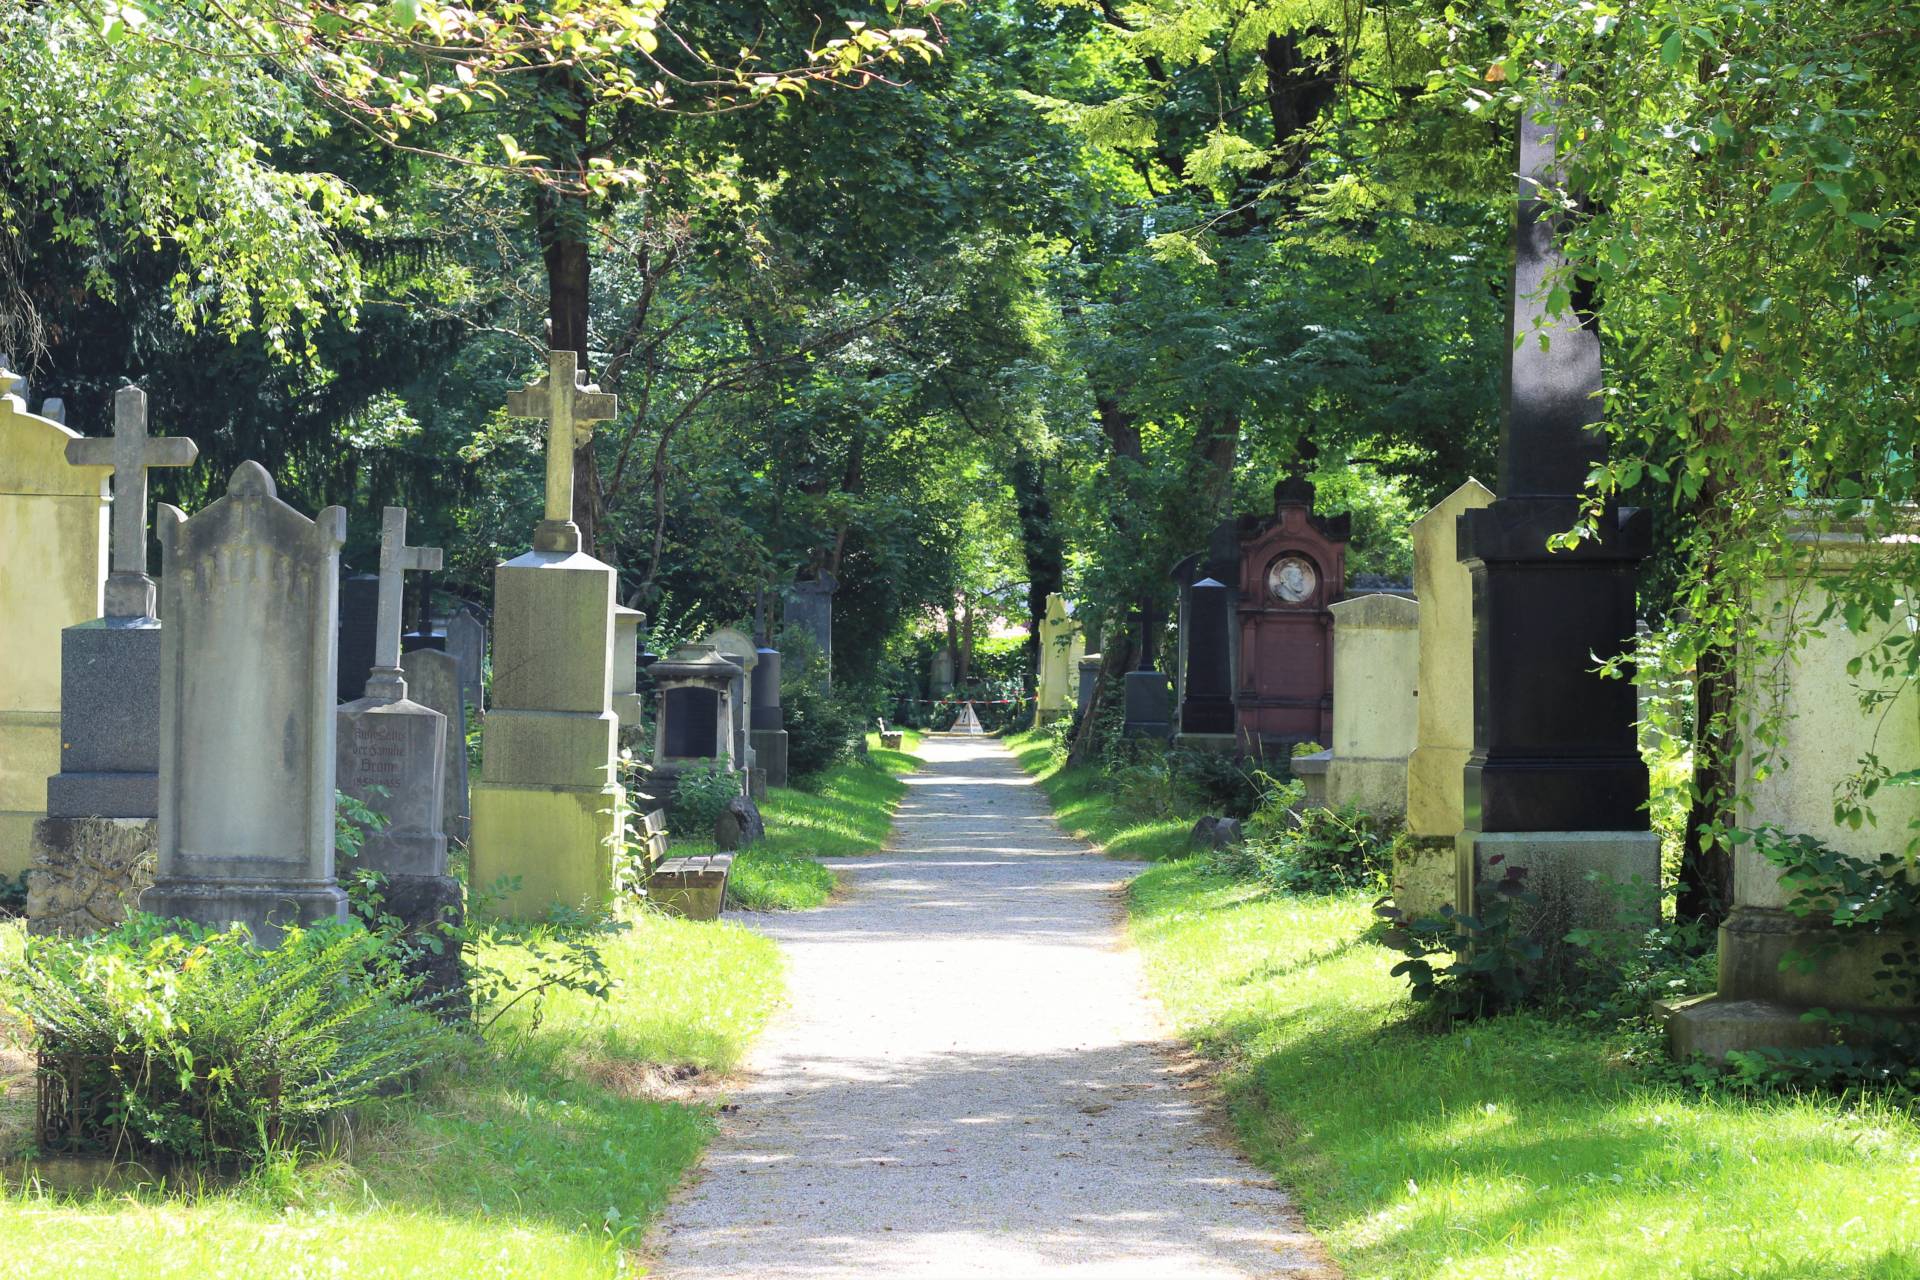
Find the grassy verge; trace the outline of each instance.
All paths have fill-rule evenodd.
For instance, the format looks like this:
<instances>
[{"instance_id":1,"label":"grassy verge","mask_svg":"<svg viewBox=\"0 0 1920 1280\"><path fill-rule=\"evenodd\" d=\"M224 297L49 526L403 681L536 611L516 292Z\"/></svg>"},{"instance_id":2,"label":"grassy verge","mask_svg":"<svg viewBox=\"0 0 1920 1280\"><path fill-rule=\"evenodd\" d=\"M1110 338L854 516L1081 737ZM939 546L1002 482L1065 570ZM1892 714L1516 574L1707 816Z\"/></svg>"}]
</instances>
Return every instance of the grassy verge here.
<instances>
[{"instance_id":1,"label":"grassy verge","mask_svg":"<svg viewBox=\"0 0 1920 1280\"><path fill-rule=\"evenodd\" d=\"M774 788L761 808L769 838L743 851L736 859L728 885L732 904L745 910L806 909L822 905L831 895L835 877L819 858L861 856L878 850L890 834L893 813L906 789L899 776L919 768L920 761L912 754L920 738L908 733L897 752L880 748L877 735L870 735L867 758L847 760L828 768L806 788ZM674 853L693 853L712 847L702 842L674 841Z\"/></svg>"},{"instance_id":2,"label":"grassy verge","mask_svg":"<svg viewBox=\"0 0 1920 1280\"><path fill-rule=\"evenodd\" d=\"M1035 775L1051 802L1060 825L1114 857L1152 860L1181 856L1191 850L1188 834L1195 818L1139 818L1116 804L1111 789L1095 770L1066 768L1048 733L1029 730L1003 739L1023 768Z\"/></svg>"},{"instance_id":3,"label":"grassy verge","mask_svg":"<svg viewBox=\"0 0 1920 1280\"><path fill-rule=\"evenodd\" d=\"M0 1200L0 1274L76 1277L443 1276L605 1277L637 1274L639 1237L712 1135L709 1104L672 1100L700 1077L730 1070L769 1015L782 990L781 962L773 942L735 924L696 924L641 914L603 947L619 985L609 1002L556 995L538 1020L517 1011L493 1033L497 1053L475 1053L416 1096L388 1101L359 1115L349 1149L327 1158L267 1167L237 1187L58 1194L33 1185L11 1186ZM7 1087L8 1147L18 1146L20 1113L31 1127L31 1080L16 1076Z\"/></svg>"},{"instance_id":4,"label":"grassy verge","mask_svg":"<svg viewBox=\"0 0 1920 1280\"><path fill-rule=\"evenodd\" d=\"M1920 1277L1920 1126L1910 1114L1879 1102L1848 1107L1827 1097L1736 1099L1665 1084L1634 1060L1658 1048L1623 1032L1519 1014L1438 1034L1413 1024L1403 982L1389 975L1395 955L1365 940L1371 894L1295 898L1204 873L1193 858L1153 866L1130 886L1131 931L1154 986L1181 1034L1215 1060L1243 1146L1290 1190L1351 1280L1905 1280ZM1070 824L1090 832L1128 829L1087 773L1052 769L1047 790L1077 807ZM1037 773L1052 757L1016 741L1015 749Z\"/></svg>"}]
</instances>

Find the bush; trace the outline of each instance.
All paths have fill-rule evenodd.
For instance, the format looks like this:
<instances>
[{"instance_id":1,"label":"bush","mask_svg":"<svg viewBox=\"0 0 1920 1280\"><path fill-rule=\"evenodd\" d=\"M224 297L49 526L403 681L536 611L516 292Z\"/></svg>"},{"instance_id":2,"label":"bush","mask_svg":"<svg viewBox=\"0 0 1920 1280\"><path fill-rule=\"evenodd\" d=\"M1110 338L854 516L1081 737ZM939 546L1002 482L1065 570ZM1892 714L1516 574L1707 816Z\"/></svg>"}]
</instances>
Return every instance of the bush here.
<instances>
[{"instance_id":1,"label":"bush","mask_svg":"<svg viewBox=\"0 0 1920 1280\"><path fill-rule=\"evenodd\" d=\"M788 760L790 777L797 780L818 774L848 755L856 739L865 732L865 719L857 712L827 696L812 681L803 679L783 688L782 696L785 724L789 735Z\"/></svg>"},{"instance_id":2,"label":"bush","mask_svg":"<svg viewBox=\"0 0 1920 1280\"><path fill-rule=\"evenodd\" d=\"M291 930L275 949L258 949L243 928L214 932L185 922L138 915L111 932L85 939L31 938L7 981L15 1010L28 1026L43 1061L43 1087L51 1091L47 1143L65 1150L98 1149L215 1162L258 1157L277 1143L309 1137L326 1117L425 1067L451 1051L456 1041L436 1019L409 1004L414 984L378 939L354 923Z\"/></svg>"},{"instance_id":3,"label":"bush","mask_svg":"<svg viewBox=\"0 0 1920 1280\"><path fill-rule=\"evenodd\" d=\"M1303 807L1304 785L1294 779L1283 783L1259 771L1249 778L1262 797L1247 821L1244 846L1211 854L1210 865L1215 873L1263 880L1276 888L1295 893L1333 893L1361 887L1384 888L1391 865L1392 849L1403 828L1399 821L1382 819L1348 803L1335 809Z\"/></svg>"},{"instance_id":4,"label":"bush","mask_svg":"<svg viewBox=\"0 0 1920 1280\"><path fill-rule=\"evenodd\" d=\"M1176 747L1169 752L1169 767L1174 785L1192 807L1215 815L1245 818L1252 814L1260 803L1265 789L1258 775L1229 755L1218 752Z\"/></svg>"},{"instance_id":5,"label":"bush","mask_svg":"<svg viewBox=\"0 0 1920 1280\"><path fill-rule=\"evenodd\" d=\"M668 813L668 828L673 835L694 838L711 837L718 819L730 802L741 794L738 776L717 762L687 768L678 775Z\"/></svg>"}]
</instances>

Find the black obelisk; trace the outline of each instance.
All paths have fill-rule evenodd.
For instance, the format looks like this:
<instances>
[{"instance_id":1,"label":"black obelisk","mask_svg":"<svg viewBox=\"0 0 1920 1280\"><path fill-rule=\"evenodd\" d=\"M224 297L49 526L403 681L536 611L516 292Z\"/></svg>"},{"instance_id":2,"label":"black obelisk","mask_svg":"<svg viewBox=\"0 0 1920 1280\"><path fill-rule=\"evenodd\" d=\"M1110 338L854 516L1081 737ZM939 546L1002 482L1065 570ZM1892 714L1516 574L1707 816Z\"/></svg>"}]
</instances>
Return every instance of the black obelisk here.
<instances>
[{"instance_id":1,"label":"black obelisk","mask_svg":"<svg viewBox=\"0 0 1920 1280\"><path fill-rule=\"evenodd\" d=\"M1635 687L1629 680L1602 678L1597 664L1628 651L1635 638L1637 564L1649 550L1649 524L1644 511L1607 507L1596 536L1565 550L1549 550L1549 540L1578 523L1586 478L1607 451L1600 421L1601 353L1596 317L1575 307L1551 311L1548 297L1555 284L1573 288L1559 243L1561 213L1545 195L1561 184L1552 129L1529 116L1521 121L1518 151L1519 192L1497 501L1458 518L1458 554L1473 576L1474 748L1465 769L1465 832L1461 839L1461 910L1471 910L1473 882L1496 853L1506 865L1527 865L1535 881L1585 875L1587 869L1620 879L1642 874L1650 840L1657 883L1657 842L1648 833L1648 774L1637 748ZM1588 840L1567 833L1605 833Z\"/></svg>"}]
</instances>

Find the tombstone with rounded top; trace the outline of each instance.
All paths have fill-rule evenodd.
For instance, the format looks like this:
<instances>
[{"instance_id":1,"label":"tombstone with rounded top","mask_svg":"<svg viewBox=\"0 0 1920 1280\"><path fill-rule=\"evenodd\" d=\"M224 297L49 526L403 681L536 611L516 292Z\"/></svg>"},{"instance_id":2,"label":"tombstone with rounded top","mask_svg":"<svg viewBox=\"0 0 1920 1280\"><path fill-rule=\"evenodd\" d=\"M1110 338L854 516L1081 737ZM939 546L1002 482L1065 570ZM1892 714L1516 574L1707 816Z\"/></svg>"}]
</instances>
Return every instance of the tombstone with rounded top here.
<instances>
[{"instance_id":1,"label":"tombstone with rounded top","mask_svg":"<svg viewBox=\"0 0 1920 1280\"><path fill-rule=\"evenodd\" d=\"M260 464L246 461L234 473L226 494L189 519L173 506L160 506L162 638L158 865L155 883L141 898L144 911L216 926L243 923L263 945L271 945L288 926L345 917L347 900L335 881L335 710L338 556L345 537L345 511L331 506L311 521L278 498L273 480Z\"/></svg>"},{"instance_id":2,"label":"tombstone with rounded top","mask_svg":"<svg viewBox=\"0 0 1920 1280\"><path fill-rule=\"evenodd\" d=\"M752 679L759 662L759 647L748 635L734 628L719 628L706 638L721 654L741 669L742 675L735 680L730 692L734 730L734 757L736 766L747 773L749 792L764 796L765 780L757 775L758 766L752 741L753 722L750 692Z\"/></svg>"}]
</instances>

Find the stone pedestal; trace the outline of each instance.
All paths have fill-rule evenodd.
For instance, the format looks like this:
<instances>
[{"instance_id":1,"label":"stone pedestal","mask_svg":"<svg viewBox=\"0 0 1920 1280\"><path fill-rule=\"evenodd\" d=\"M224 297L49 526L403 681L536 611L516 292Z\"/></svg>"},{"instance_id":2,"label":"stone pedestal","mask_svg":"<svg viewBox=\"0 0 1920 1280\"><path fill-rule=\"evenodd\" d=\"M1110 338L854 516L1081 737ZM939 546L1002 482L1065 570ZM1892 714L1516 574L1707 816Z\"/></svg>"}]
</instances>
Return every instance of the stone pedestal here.
<instances>
[{"instance_id":1,"label":"stone pedestal","mask_svg":"<svg viewBox=\"0 0 1920 1280\"><path fill-rule=\"evenodd\" d=\"M789 779L789 738L784 726L784 713L781 700L782 656L777 650L763 646L756 651L758 659L753 674L750 740L760 774L769 788L787 787Z\"/></svg>"},{"instance_id":2,"label":"stone pedestal","mask_svg":"<svg viewBox=\"0 0 1920 1280\"><path fill-rule=\"evenodd\" d=\"M35 823L33 863L27 877L27 918L29 933L82 936L111 929L123 921L137 906L141 894L151 885L154 871L157 830L156 819L49 817Z\"/></svg>"},{"instance_id":3,"label":"stone pedestal","mask_svg":"<svg viewBox=\"0 0 1920 1280\"><path fill-rule=\"evenodd\" d=\"M1167 677L1159 671L1132 671L1125 676L1123 736L1167 740L1171 735L1171 691Z\"/></svg>"},{"instance_id":4,"label":"stone pedestal","mask_svg":"<svg viewBox=\"0 0 1920 1280\"><path fill-rule=\"evenodd\" d=\"M1331 760L1327 773L1327 801L1334 806L1350 803L1377 815L1398 815L1403 809L1407 792L1407 760L1416 740L1416 698L1419 604L1402 596L1373 593L1333 604L1335 700Z\"/></svg>"},{"instance_id":5,"label":"stone pedestal","mask_svg":"<svg viewBox=\"0 0 1920 1280\"><path fill-rule=\"evenodd\" d=\"M1237 720L1233 697L1232 631L1235 593L1224 582L1204 576L1183 590L1180 650L1184 668L1179 709L1179 743L1231 752L1237 748Z\"/></svg>"},{"instance_id":6,"label":"stone pedestal","mask_svg":"<svg viewBox=\"0 0 1920 1280\"><path fill-rule=\"evenodd\" d=\"M337 553L345 535L345 511L334 506L310 521L277 498L273 480L258 463L237 467L225 495L190 518L162 505L158 529L163 554L160 787L157 876L140 903L145 912L216 926L243 924L262 946L276 945L285 927L346 917L346 898L334 880Z\"/></svg>"},{"instance_id":7,"label":"stone pedestal","mask_svg":"<svg viewBox=\"0 0 1920 1280\"><path fill-rule=\"evenodd\" d=\"M1845 571L1861 558L1880 552L1859 527L1823 529L1810 521L1791 535L1811 560L1812 579L1786 572L1768 580L1755 603L1773 641L1796 637L1770 666L1770 678L1745 711L1754 716L1778 715L1782 739L1776 751L1789 767L1758 771L1749 757L1736 764L1743 827L1773 826L1790 835L1812 835L1832 849L1866 862L1902 847L1920 821L1920 788L1883 787L1869 801L1876 821L1856 829L1833 822L1833 797L1869 750L1898 769L1920 759L1920 693L1905 686L1892 701L1865 711L1858 700L1862 678L1849 673L1847 664L1870 649L1876 636L1851 633L1837 616L1812 635L1812 622L1830 601L1820 577ZM1905 1017L1920 1017L1920 997L1891 998L1872 976L1900 940L1796 916L1785 908L1791 897L1774 865L1749 842L1735 847L1734 907L1719 933L1719 989L1713 996L1675 1006L1667 1026L1675 1054L1721 1060L1730 1050L1803 1047L1830 1041L1832 1028L1801 1019L1813 1007ZM1785 962L1790 955L1822 958L1809 968Z\"/></svg>"},{"instance_id":8,"label":"stone pedestal","mask_svg":"<svg viewBox=\"0 0 1920 1280\"><path fill-rule=\"evenodd\" d=\"M482 778L472 789L471 885L491 913L522 920L545 920L556 907L598 913L611 902L613 842L623 827L625 796L614 775L618 719L611 707L615 570L579 552L533 551L497 567L493 645L493 703L484 720ZM518 880L518 888L492 899L498 881Z\"/></svg>"},{"instance_id":9,"label":"stone pedestal","mask_svg":"<svg viewBox=\"0 0 1920 1280\"><path fill-rule=\"evenodd\" d=\"M6 548L6 561L0 565L0 875L12 877L28 868L34 823L45 814L47 779L61 769L62 630L101 616L108 563L108 466L68 462L66 445L83 437L54 420L27 412L21 399L8 391L16 385L8 374L0 377L0 547Z\"/></svg>"}]
</instances>

